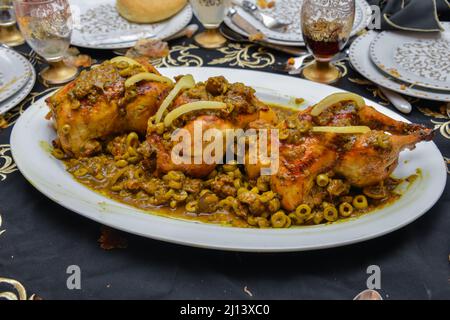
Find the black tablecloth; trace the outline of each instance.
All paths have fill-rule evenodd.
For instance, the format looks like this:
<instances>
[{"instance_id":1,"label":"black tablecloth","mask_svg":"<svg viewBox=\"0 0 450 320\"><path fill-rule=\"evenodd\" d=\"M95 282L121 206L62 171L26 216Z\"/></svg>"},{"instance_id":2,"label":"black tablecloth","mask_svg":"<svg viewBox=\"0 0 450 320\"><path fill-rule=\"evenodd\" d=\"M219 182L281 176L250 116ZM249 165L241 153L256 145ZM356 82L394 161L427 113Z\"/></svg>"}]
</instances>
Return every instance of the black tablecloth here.
<instances>
[{"instance_id":1,"label":"black tablecloth","mask_svg":"<svg viewBox=\"0 0 450 320\"><path fill-rule=\"evenodd\" d=\"M283 254L253 254L212 251L173 245L128 234L119 234L127 243L126 248L105 251L98 242L101 226L61 207L41 194L28 183L12 163L9 142L13 124L27 104L18 107L5 116L11 126L0 131L0 276L10 280L0 279L0 293L5 292L10 297L27 298L39 296L44 299L113 298L160 299L350 299L366 287L367 269L372 264L381 268L381 294L388 299L450 299L450 216L449 184L441 199L427 214L407 227L381 238L350 246L320 251ZM217 50L201 50L188 39L171 42L171 56L156 62L157 67L177 66L217 66L258 70L284 74L283 65L289 57L254 45L232 44ZM421 100L411 99L415 109L407 119L430 126L450 126L445 104ZM346 75L336 86L357 93L381 103L394 110L383 98L379 90L342 63L341 68ZM66 284L68 276L67 269L71 264L81 267L81 290L68 290ZM439 133L435 140L444 157L450 157L450 140ZM99 60L113 57L112 51L80 50ZM37 83L28 101L46 89L42 84ZM30 51L26 45L16 49L26 53Z\"/></svg>"}]
</instances>

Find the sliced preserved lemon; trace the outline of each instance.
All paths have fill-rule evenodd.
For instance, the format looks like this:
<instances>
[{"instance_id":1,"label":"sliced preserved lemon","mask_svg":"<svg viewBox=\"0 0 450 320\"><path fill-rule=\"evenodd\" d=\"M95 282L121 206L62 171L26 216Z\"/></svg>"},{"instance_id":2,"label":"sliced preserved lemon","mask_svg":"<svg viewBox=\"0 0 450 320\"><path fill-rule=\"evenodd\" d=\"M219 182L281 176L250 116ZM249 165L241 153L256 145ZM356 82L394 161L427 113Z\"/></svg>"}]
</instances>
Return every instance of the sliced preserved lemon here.
<instances>
[{"instance_id":1,"label":"sliced preserved lemon","mask_svg":"<svg viewBox=\"0 0 450 320\"><path fill-rule=\"evenodd\" d=\"M164 122L165 128L170 127L173 122L174 121L181 116L188 113L201 110L217 110L224 109L228 106L226 104L221 102L205 101L196 101L198 102L189 103L181 106L177 108L171 112L165 117Z\"/></svg>"},{"instance_id":2,"label":"sliced preserved lemon","mask_svg":"<svg viewBox=\"0 0 450 320\"><path fill-rule=\"evenodd\" d=\"M131 65L137 65L142 67L144 66L135 60L127 57L122 56L118 56L110 60L110 62L116 64L116 63L125 62Z\"/></svg>"},{"instance_id":3,"label":"sliced preserved lemon","mask_svg":"<svg viewBox=\"0 0 450 320\"><path fill-rule=\"evenodd\" d=\"M158 111L155 116L155 123L157 123L161 122L164 113L173 101L178 95L182 90L189 89L195 86L195 81L192 75L185 75L180 79L172 90L163 102L158 110Z\"/></svg>"},{"instance_id":4,"label":"sliced preserved lemon","mask_svg":"<svg viewBox=\"0 0 450 320\"><path fill-rule=\"evenodd\" d=\"M125 83L125 87L127 88L132 86L142 81L150 81L166 83L173 86L173 82L170 78L155 74L147 72L143 72L135 75L127 79Z\"/></svg>"},{"instance_id":5,"label":"sliced preserved lemon","mask_svg":"<svg viewBox=\"0 0 450 320\"><path fill-rule=\"evenodd\" d=\"M312 132L319 133L328 133L347 134L363 134L371 131L370 127L364 126L357 126L337 127L329 127L323 126L325 127L314 127L312 128Z\"/></svg>"},{"instance_id":6,"label":"sliced preserved lemon","mask_svg":"<svg viewBox=\"0 0 450 320\"><path fill-rule=\"evenodd\" d=\"M388 195L386 188L381 184L378 185L366 187L363 190L363 192L367 197L378 200L386 198Z\"/></svg>"},{"instance_id":7,"label":"sliced preserved lemon","mask_svg":"<svg viewBox=\"0 0 450 320\"><path fill-rule=\"evenodd\" d=\"M316 104L311 112L312 117L313 116L318 116L327 109L332 106L344 101L353 101L358 105L356 106L361 107L365 106L365 102L364 99L360 96L356 94L352 93L342 92L343 93L338 93L332 94L325 98L317 104Z\"/></svg>"}]
</instances>

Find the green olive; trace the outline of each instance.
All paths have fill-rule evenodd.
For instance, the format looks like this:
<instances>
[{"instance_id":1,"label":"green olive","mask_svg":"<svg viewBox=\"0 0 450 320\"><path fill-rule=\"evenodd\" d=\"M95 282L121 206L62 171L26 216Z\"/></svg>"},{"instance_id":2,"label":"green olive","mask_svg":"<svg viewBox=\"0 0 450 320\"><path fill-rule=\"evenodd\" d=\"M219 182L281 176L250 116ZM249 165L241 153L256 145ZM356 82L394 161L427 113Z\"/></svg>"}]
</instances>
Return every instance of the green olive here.
<instances>
[{"instance_id":1,"label":"green olive","mask_svg":"<svg viewBox=\"0 0 450 320\"><path fill-rule=\"evenodd\" d=\"M70 133L71 127L69 124L67 124L63 126L61 130L63 131L61 132L65 135L68 135Z\"/></svg>"},{"instance_id":2,"label":"green olive","mask_svg":"<svg viewBox=\"0 0 450 320\"><path fill-rule=\"evenodd\" d=\"M368 207L368 203L367 198L363 195L359 195L355 197L353 201L353 206L357 209L361 209L359 210L365 209Z\"/></svg>"},{"instance_id":3,"label":"green olive","mask_svg":"<svg viewBox=\"0 0 450 320\"><path fill-rule=\"evenodd\" d=\"M124 160L120 160L115 163L116 167L120 168L124 168L124 167L128 166L128 161Z\"/></svg>"},{"instance_id":4,"label":"green olive","mask_svg":"<svg viewBox=\"0 0 450 320\"><path fill-rule=\"evenodd\" d=\"M81 168L77 170L74 173L74 174L76 177L80 177L84 176L88 174L88 170L85 168Z\"/></svg>"},{"instance_id":5,"label":"green olive","mask_svg":"<svg viewBox=\"0 0 450 320\"><path fill-rule=\"evenodd\" d=\"M306 204L303 204L298 207L297 208L295 213L299 219L304 219L308 216L310 215L312 210L310 206Z\"/></svg>"},{"instance_id":6,"label":"green olive","mask_svg":"<svg viewBox=\"0 0 450 320\"><path fill-rule=\"evenodd\" d=\"M271 222L273 227L276 228L282 228L286 225L288 216L287 218L286 214L282 211L279 211L277 212L271 216Z\"/></svg>"},{"instance_id":7,"label":"green olive","mask_svg":"<svg viewBox=\"0 0 450 320\"><path fill-rule=\"evenodd\" d=\"M340 204L339 208L339 212L342 217L349 217L353 212L353 207L350 203L346 202L344 202Z\"/></svg>"},{"instance_id":8,"label":"green olive","mask_svg":"<svg viewBox=\"0 0 450 320\"><path fill-rule=\"evenodd\" d=\"M324 210L323 215L326 220L330 222L334 222L337 221L339 216L338 213L337 209L333 206L329 205L331 206L327 206Z\"/></svg>"},{"instance_id":9,"label":"green olive","mask_svg":"<svg viewBox=\"0 0 450 320\"><path fill-rule=\"evenodd\" d=\"M326 187L329 183L329 179L328 175L324 174L319 174L316 179L316 182L318 186L322 187Z\"/></svg>"},{"instance_id":10,"label":"green olive","mask_svg":"<svg viewBox=\"0 0 450 320\"><path fill-rule=\"evenodd\" d=\"M188 203L187 203L185 207L186 211L188 212L195 213L197 211L197 207L198 205L197 201L192 201Z\"/></svg>"},{"instance_id":11,"label":"green olive","mask_svg":"<svg viewBox=\"0 0 450 320\"><path fill-rule=\"evenodd\" d=\"M281 205L280 200L276 198L274 198L268 202L268 210L271 212L276 212L280 209Z\"/></svg>"}]
</instances>

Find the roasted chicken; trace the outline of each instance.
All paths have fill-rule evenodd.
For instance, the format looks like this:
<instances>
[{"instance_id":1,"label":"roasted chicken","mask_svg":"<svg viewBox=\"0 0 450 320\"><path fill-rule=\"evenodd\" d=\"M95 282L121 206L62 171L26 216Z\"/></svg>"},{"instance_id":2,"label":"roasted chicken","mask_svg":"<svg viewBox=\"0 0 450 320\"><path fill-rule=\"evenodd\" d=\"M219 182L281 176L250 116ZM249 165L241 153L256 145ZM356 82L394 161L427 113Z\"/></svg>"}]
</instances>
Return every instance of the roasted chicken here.
<instances>
[{"instance_id":1,"label":"roasted chicken","mask_svg":"<svg viewBox=\"0 0 450 320\"><path fill-rule=\"evenodd\" d=\"M101 151L101 142L117 134L134 131L144 136L147 130L148 119L156 112L162 101L170 91L171 86L161 82L143 81L129 89L125 87L125 81L129 76L142 72L147 72L159 74L154 67L142 60L140 65L131 65L126 62L114 63L107 61L89 71L83 71L78 79L68 84L47 100L58 136L58 144L68 154L75 157L89 156Z\"/></svg>"},{"instance_id":2,"label":"roasted chicken","mask_svg":"<svg viewBox=\"0 0 450 320\"><path fill-rule=\"evenodd\" d=\"M429 141L433 138L433 131L422 126L396 121L380 113L373 108L366 106L359 108L350 102L346 102L330 108L318 117L311 116L311 108L284 122L280 127L284 130L288 130L289 136L286 140L282 141L280 147L280 169L278 174L271 177L272 189L280 195L283 208L287 210L293 210L302 203L306 203L312 206L322 202L324 194L314 186L318 175L324 173L345 179L345 183L340 179L336 179L339 183L330 184L328 192L336 196L346 195L351 187L364 187L378 184L390 176L397 166L400 152L406 149L413 149L418 142ZM362 134L316 133L306 130L315 126L360 126L367 125L372 131Z\"/></svg>"},{"instance_id":3,"label":"roasted chicken","mask_svg":"<svg viewBox=\"0 0 450 320\"><path fill-rule=\"evenodd\" d=\"M154 131L149 132L147 139L149 144L155 148L157 173L165 173L175 170L181 171L193 177L206 177L214 170L217 164L207 164L201 159L202 155L196 154L196 149L194 143L194 123L202 126L202 138L205 131L212 128L220 130L225 141L227 129L244 129L252 122L262 117L266 117L270 110L266 105L256 98L254 89L246 86L240 83L231 84L223 77L215 77L210 79L205 83L201 83L189 90L184 91L174 102L170 110L173 110L188 103L198 101L220 101L225 103L230 106L226 110L218 112L216 111L189 114L179 120L177 125L191 133L192 140L191 143L191 159L190 164L175 164L172 159L171 155L172 149L172 144L165 142L162 136ZM196 164L195 157L200 157L202 164ZM204 149L207 141L202 141L202 149ZM224 145L224 153L227 147Z\"/></svg>"},{"instance_id":4,"label":"roasted chicken","mask_svg":"<svg viewBox=\"0 0 450 320\"><path fill-rule=\"evenodd\" d=\"M362 99L336 101L317 113L317 105L300 112L292 112L289 116L270 107L257 98L254 89L239 83L230 83L223 77L214 77L202 82L176 90L182 78L177 78L178 83L160 81L153 77L130 83L130 79L144 73L161 76L148 62L107 61L89 71L83 72L77 80L67 85L47 100L58 136L56 143L68 156L75 158L90 157L107 148L115 161L119 159L119 165L147 171L133 178L131 192L135 192L139 185L144 185L143 190L149 195L156 192L154 188L147 187L149 181L140 181L139 177L149 174L155 180L175 172L180 176L199 179L206 183L213 178L217 180L199 199L200 204L204 196L213 199L214 205L206 212L211 213L218 206L219 196L231 203L238 216L245 217L248 211L255 216L264 214L268 207L276 208L270 212L274 214L281 208L288 213L296 210L302 203L314 209L333 198L346 196L353 187L362 188L382 183L391 175L397 166L400 152L406 149L413 149L416 144L433 139L433 131L420 125L410 124L395 120L366 105ZM229 129L265 129L279 132L280 139L270 146L278 147L278 170L269 177L261 177L262 168L268 163L245 164L245 189L262 181L260 190L238 192L244 181L234 181L234 174L219 172L221 176L210 175L218 168L218 162L206 163L201 152L210 141L204 141L203 132L212 128L221 133L222 154L214 154L216 159L223 160L225 152L236 140L228 141L225 138ZM184 129L192 138L188 145L190 163L179 163L172 153L176 144L171 135L178 129ZM129 161L129 145L123 143L127 138L122 134L132 134L139 145L138 135L146 138L140 147L131 148L136 161ZM224 107L219 109L200 108L177 112L188 104L199 102L218 102ZM259 191L273 193L269 201L260 200ZM332 129L343 128L365 127L364 131L337 131ZM200 147L197 143L195 125L201 126ZM329 181L321 187L317 179L324 174ZM168 114L178 114L168 125L164 120ZM156 120L158 109L164 119ZM186 154L175 154L179 160ZM142 166L136 167L137 160L142 161ZM157 203L164 203L168 199L162 198ZM238 169L238 175L244 176ZM159 181L157 186L165 183Z\"/></svg>"}]
</instances>

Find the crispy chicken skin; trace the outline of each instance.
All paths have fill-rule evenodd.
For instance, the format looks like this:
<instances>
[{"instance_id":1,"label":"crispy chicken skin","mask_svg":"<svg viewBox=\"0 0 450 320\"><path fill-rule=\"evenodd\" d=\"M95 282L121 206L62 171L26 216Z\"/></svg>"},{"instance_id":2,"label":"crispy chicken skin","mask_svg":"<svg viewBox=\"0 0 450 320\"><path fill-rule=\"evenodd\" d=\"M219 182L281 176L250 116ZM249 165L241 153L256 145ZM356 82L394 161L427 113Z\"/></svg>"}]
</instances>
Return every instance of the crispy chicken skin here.
<instances>
[{"instance_id":1,"label":"crispy chicken skin","mask_svg":"<svg viewBox=\"0 0 450 320\"><path fill-rule=\"evenodd\" d=\"M255 90L240 83L231 84L223 77L214 77L203 83L197 84L194 88L182 92L175 100L169 110L173 110L183 105L191 102L200 101L220 101L226 103L230 106L227 111L203 111L200 113L195 112L184 116L177 120L177 125L191 133L191 137L194 137L194 123L201 124L203 130L202 134L207 130L213 128L220 130L225 138L225 130L230 129L245 129L252 122L263 116L267 117L266 113L270 113L270 109L255 96ZM178 165L174 164L171 158L171 149L172 145L163 142L162 136L152 132L147 135L147 141L153 148L156 154L156 160L157 174L163 174L173 170L177 170L196 178L206 177L215 169L216 165L204 164L195 164L192 157L192 164L182 164ZM209 143L203 143L203 149ZM192 147L194 144L194 139L192 139ZM224 145L224 153L227 147ZM192 153L194 156L195 149Z\"/></svg>"},{"instance_id":2,"label":"crispy chicken skin","mask_svg":"<svg viewBox=\"0 0 450 320\"><path fill-rule=\"evenodd\" d=\"M202 158L203 154L197 154L196 151L194 138L191 140L191 155L189 163L180 163L178 164L174 163L172 155L172 149L164 144L164 141L160 135L152 134L147 139L148 143L156 149L156 162L158 173L166 173L170 171L181 171L195 178L207 177L215 168L218 164L208 164L204 162ZM234 128L233 127L232 123L224 120L216 116L210 115L212 116L200 116L195 121L198 125L202 124L203 131L214 128L222 132L224 138L225 136L225 130ZM190 133L191 137L194 137L194 121L190 121L183 129L187 130ZM200 156L200 164L195 164L195 158ZM208 144L203 140L203 149Z\"/></svg>"},{"instance_id":3,"label":"crispy chicken skin","mask_svg":"<svg viewBox=\"0 0 450 320\"><path fill-rule=\"evenodd\" d=\"M131 90L125 89L125 79L123 71L108 61L89 71L84 71L79 78L64 87L47 100L56 129L60 146L68 154L75 157L80 157L93 155L101 150L101 141L117 134L134 131L142 135L146 134L148 119L155 114L163 100L172 88L168 84L144 81ZM146 71L158 74L156 70L149 64L142 61L145 70L130 70L131 74Z\"/></svg>"},{"instance_id":4,"label":"crispy chicken skin","mask_svg":"<svg viewBox=\"0 0 450 320\"><path fill-rule=\"evenodd\" d=\"M361 187L376 185L390 176L397 166L400 152L406 149L413 149L417 143L433 140L433 131L423 126L396 121L380 113L371 107L354 108L351 104L332 108L317 118L310 116L311 108L295 116L303 126L336 126L365 125L370 127L372 131L365 134L355 135L346 135L330 133L316 133L294 134L294 139L280 142L280 168L278 174L271 176L272 190L280 194L282 207L287 210L293 210L302 203L313 205L320 203L322 199L319 191L315 189L315 180L319 174L330 173L346 180L347 186L341 186L342 193L350 186ZM335 194L340 195L340 191Z\"/></svg>"},{"instance_id":5,"label":"crispy chicken skin","mask_svg":"<svg viewBox=\"0 0 450 320\"><path fill-rule=\"evenodd\" d=\"M430 140L432 138L432 134L425 135L412 133L408 135L388 135L381 131L372 131L356 138L351 149L341 154L335 168L335 172L348 180L352 186L359 187L364 187L374 185L388 178L393 172L398 164L398 159L400 152L406 149L413 149L417 143ZM379 146L381 141L382 147Z\"/></svg>"},{"instance_id":6,"label":"crispy chicken skin","mask_svg":"<svg viewBox=\"0 0 450 320\"><path fill-rule=\"evenodd\" d=\"M338 155L327 139L323 137L313 136L307 138L300 144L282 144L280 148L280 159L279 170L277 174L271 176L271 185L273 190L281 195L281 204L284 209L292 211L301 203L313 203L314 201L311 197L313 196L312 191L317 175L330 170L335 163Z\"/></svg>"}]
</instances>

